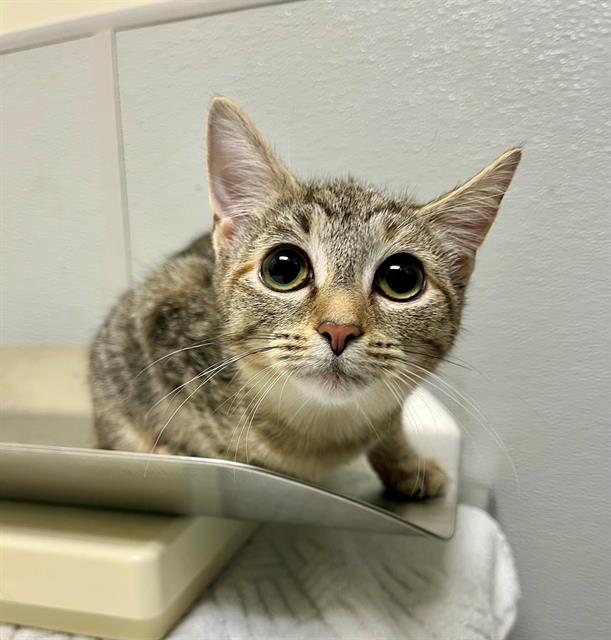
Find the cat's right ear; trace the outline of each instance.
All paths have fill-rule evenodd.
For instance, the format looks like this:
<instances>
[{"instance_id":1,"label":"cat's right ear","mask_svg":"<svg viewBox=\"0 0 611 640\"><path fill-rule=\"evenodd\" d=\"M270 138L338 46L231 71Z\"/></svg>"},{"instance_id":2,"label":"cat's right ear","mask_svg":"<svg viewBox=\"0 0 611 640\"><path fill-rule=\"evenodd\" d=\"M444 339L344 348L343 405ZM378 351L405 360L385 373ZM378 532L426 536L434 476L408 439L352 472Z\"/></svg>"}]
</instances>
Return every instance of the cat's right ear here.
<instances>
[{"instance_id":1,"label":"cat's right ear","mask_svg":"<svg viewBox=\"0 0 611 640\"><path fill-rule=\"evenodd\" d=\"M214 218L214 233L215 243L225 244L237 235L242 225L248 224L249 219L283 190L294 184L295 180L274 154L252 122L237 104L225 97L216 97L211 102L208 119L208 176L210 200Z\"/></svg>"}]
</instances>

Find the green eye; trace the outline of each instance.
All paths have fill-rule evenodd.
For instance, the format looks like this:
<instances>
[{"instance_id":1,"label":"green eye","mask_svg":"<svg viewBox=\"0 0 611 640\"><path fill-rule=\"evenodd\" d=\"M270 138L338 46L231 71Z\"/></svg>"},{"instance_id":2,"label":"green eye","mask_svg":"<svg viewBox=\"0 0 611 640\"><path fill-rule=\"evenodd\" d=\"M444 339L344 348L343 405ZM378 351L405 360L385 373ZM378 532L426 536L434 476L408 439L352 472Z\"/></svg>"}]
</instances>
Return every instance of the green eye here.
<instances>
[{"instance_id":1,"label":"green eye","mask_svg":"<svg viewBox=\"0 0 611 640\"><path fill-rule=\"evenodd\" d=\"M376 289L383 295L393 300L400 301L407 301L413 299L422 291L424 284L424 273L420 262L414 257L406 253L398 253L386 259L377 270L374 281Z\"/></svg>"},{"instance_id":2,"label":"green eye","mask_svg":"<svg viewBox=\"0 0 611 640\"><path fill-rule=\"evenodd\" d=\"M261 278L265 285L274 290L285 292L292 291L300 288L306 284L310 276L310 268L308 260L302 251L295 247L286 246L277 248L273 250L264 258L261 268Z\"/></svg>"}]
</instances>

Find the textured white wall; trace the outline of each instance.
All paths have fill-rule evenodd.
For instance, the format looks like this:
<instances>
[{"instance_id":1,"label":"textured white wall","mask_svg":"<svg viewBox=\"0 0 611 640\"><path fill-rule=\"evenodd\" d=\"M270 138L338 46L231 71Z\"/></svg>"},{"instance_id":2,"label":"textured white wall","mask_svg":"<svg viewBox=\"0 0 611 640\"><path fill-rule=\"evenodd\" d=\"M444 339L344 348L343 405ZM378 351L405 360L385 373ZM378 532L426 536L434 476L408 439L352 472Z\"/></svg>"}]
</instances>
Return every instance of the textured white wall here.
<instances>
[{"instance_id":1,"label":"textured white wall","mask_svg":"<svg viewBox=\"0 0 611 640\"><path fill-rule=\"evenodd\" d=\"M89 38L0 56L0 344L83 344L89 341L110 306L127 281L121 211L113 207L118 198L108 190L116 185L109 175L107 145L108 129L100 123L100 109L105 108L97 82L99 48L96 39Z\"/></svg>"},{"instance_id":2,"label":"textured white wall","mask_svg":"<svg viewBox=\"0 0 611 640\"><path fill-rule=\"evenodd\" d=\"M119 33L118 49L134 271L138 276L210 224L204 173L202 142L206 103L215 92L240 100L299 175L352 173L399 190L410 189L426 199L474 173L505 147L525 142L525 158L479 261L457 355L477 368L479 375L449 366L444 373L476 399L511 453L519 481L519 492L507 457L492 437L462 412L473 439L467 442L467 473L494 479L498 515L515 548L525 594L515 639L602 640L609 632L609 406L609 202L610 122L609 7L596 2L476 2L446 3L421 0L387 2L364 0L347 2L304 2Z\"/></svg>"}]
</instances>

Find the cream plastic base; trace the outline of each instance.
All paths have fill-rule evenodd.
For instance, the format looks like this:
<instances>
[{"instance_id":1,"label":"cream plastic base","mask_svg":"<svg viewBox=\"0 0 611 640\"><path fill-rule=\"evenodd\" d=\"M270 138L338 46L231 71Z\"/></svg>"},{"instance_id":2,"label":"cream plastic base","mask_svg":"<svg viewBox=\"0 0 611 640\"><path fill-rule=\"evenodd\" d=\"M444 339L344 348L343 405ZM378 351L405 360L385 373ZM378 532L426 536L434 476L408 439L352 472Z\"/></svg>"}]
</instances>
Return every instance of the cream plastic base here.
<instances>
[{"instance_id":1,"label":"cream plastic base","mask_svg":"<svg viewBox=\"0 0 611 640\"><path fill-rule=\"evenodd\" d=\"M231 557L248 538L256 526L250 523L218 518L137 514L15 502L0 502L0 621L110 638L151 640L163 637L208 583L216 576Z\"/></svg>"}]
</instances>

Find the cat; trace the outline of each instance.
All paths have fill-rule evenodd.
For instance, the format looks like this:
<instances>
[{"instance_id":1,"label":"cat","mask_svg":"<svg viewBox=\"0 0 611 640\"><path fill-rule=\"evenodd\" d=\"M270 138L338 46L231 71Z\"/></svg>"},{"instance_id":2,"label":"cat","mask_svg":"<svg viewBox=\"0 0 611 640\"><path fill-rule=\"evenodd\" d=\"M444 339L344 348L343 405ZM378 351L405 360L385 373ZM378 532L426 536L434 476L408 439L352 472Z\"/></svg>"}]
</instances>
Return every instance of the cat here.
<instances>
[{"instance_id":1,"label":"cat","mask_svg":"<svg viewBox=\"0 0 611 640\"><path fill-rule=\"evenodd\" d=\"M208 177L214 229L171 258L139 286L123 295L102 327L91 349L90 370L97 447L226 459L254 465L315 482L327 472L365 452L385 487L402 496L425 499L445 492L447 476L434 460L421 460L408 443L401 424L401 402L447 355L458 331L468 283L477 250L489 230L521 157L521 148L511 148L465 184L422 206L350 179L303 182L294 177L278 159L244 111L228 98L218 97L211 101L208 119Z\"/></svg>"}]
</instances>

